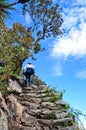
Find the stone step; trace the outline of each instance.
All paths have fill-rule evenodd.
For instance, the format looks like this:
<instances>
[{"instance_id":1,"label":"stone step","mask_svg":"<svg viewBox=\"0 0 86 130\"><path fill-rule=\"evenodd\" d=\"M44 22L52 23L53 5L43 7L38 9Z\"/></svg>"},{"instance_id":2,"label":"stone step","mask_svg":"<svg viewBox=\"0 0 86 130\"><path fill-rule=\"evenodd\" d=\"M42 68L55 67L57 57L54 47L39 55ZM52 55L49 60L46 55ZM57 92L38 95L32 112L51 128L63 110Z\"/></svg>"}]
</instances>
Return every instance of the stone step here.
<instances>
[{"instance_id":1,"label":"stone step","mask_svg":"<svg viewBox=\"0 0 86 130\"><path fill-rule=\"evenodd\" d=\"M28 92L32 90L37 91L39 90L38 86L34 85L30 85L32 86L27 87L29 86L22 87L22 90Z\"/></svg>"},{"instance_id":2,"label":"stone step","mask_svg":"<svg viewBox=\"0 0 86 130\"><path fill-rule=\"evenodd\" d=\"M22 93L21 92L20 97L36 97L34 98L38 97L36 93L28 93L24 94L26 93Z\"/></svg>"},{"instance_id":3,"label":"stone step","mask_svg":"<svg viewBox=\"0 0 86 130\"><path fill-rule=\"evenodd\" d=\"M60 119L68 117L68 112L63 112L59 113L55 113L57 119Z\"/></svg>"},{"instance_id":4,"label":"stone step","mask_svg":"<svg viewBox=\"0 0 86 130\"><path fill-rule=\"evenodd\" d=\"M32 103L25 101L21 102L22 105L26 107L30 110L30 109L34 109L34 110L39 108L40 104L33 103L31 102Z\"/></svg>"},{"instance_id":5,"label":"stone step","mask_svg":"<svg viewBox=\"0 0 86 130\"><path fill-rule=\"evenodd\" d=\"M38 113L37 112L36 115L38 114L38 117L39 115L41 119L60 119L67 118L68 117L68 113L67 112L65 113L61 112L63 113L56 114L56 112L54 111L49 112L48 110L44 112Z\"/></svg>"},{"instance_id":6,"label":"stone step","mask_svg":"<svg viewBox=\"0 0 86 130\"><path fill-rule=\"evenodd\" d=\"M41 107L48 108L48 107L51 108L55 106L55 104L51 102L42 102L41 105Z\"/></svg>"},{"instance_id":7,"label":"stone step","mask_svg":"<svg viewBox=\"0 0 86 130\"><path fill-rule=\"evenodd\" d=\"M45 109L45 108L49 110L59 110L57 111L61 110L59 109L55 106L52 107L48 105L44 106L40 105L38 109ZM63 110L64 112L64 109Z\"/></svg>"},{"instance_id":8,"label":"stone step","mask_svg":"<svg viewBox=\"0 0 86 130\"><path fill-rule=\"evenodd\" d=\"M42 89L44 90L38 90L40 89L36 90L35 90L32 88L28 88L30 87L27 88L22 90L23 93L35 93L39 94L46 93L46 88Z\"/></svg>"},{"instance_id":9,"label":"stone step","mask_svg":"<svg viewBox=\"0 0 86 130\"><path fill-rule=\"evenodd\" d=\"M76 130L78 129L74 126L69 126L65 127L56 127L60 130Z\"/></svg>"},{"instance_id":10,"label":"stone step","mask_svg":"<svg viewBox=\"0 0 86 130\"><path fill-rule=\"evenodd\" d=\"M36 113L41 113L45 115L46 114L58 114L62 113L63 111L59 110L60 111L56 110L50 110L46 108L42 109L44 108L40 109L34 109L36 110L32 109L31 110L25 109L28 111L26 112L30 114L31 113L34 115L38 114ZM66 113L66 112L65 110L64 113Z\"/></svg>"},{"instance_id":11,"label":"stone step","mask_svg":"<svg viewBox=\"0 0 86 130\"><path fill-rule=\"evenodd\" d=\"M37 123L37 121L36 117L32 116L27 113L26 114L24 111L23 116L21 120L21 124L25 126L34 127L35 123L36 121Z\"/></svg>"},{"instance_id":12,"label":"stone step","mask_svg":"<svg viewBox=\"0 0 86 130\"><path fill-rule=\"evenodd\" d=\"M40 98L26 97L19 97L18 99L20 103L24 103L25 105L25 101L27 104L27 102L29 103L33 102L32 103L40 104L42 101L42 99Z\"/></svg>"},{"instance_id":13,"label":"stone step","mask_svg":"<svg viewBox=\"0 0 86 130\"><path fill-rule=\"evenodd\" d=\"M50 126L48 127L52 126L54 128L60 127L61 125L61 127L64 126L65 127L74 125L72 123L72 119L70 118L65 118L57 120L55 119L40 119L42 118L38 119L33 116L26 114L25 116L27 117L22 117L21 121L22 123L22 125L32 127L34 127L36 123L40 124L40 126Z\"/></svg>"},{"instance_id":14,"label":"stone step","mask_svg":"<svg viewBox=\"0 0 86 130\"><path fill-rule=\"evenodd\" d=\"M39 111L38 112L38 108L36 111L32 111L32 110L27 111L28 114L32 116L34 116L38 119L57 119L56 115L54 114L52 113L55 113L51 111L51 113L46 114L42 114L45 112ZM48 111L48 110L47 109L47 111Z\"/></svg>"},{"instance_id":15,"label":"stone step","mask_svg":"<svg viewBox=\"0 0 86 130\"><path fill-rule=\"evenodd\" d=\"M32 88L35 90L41 90L41 91L48 88L47 87L46 85L40 85L36 86L36 84L34 88L34 85Z\"/></svg>"},{"instance_id":16,"label":"stone step","mask_svg":"<svg viewBox=\"0 0 86 130\"><path fill-rule=\"evenodd\" d=\"M32 89L37 90L42 90L47 89L47 86L45 85L36 85L32 84L31 87Z\"/></svg>"},{"instance_id":17,"label":"stone step","mask_svg":"<svg viewBox=\"0 0 86 130\"><path fill-rule=\"evenodd\" d=\"M39 118L37 117L44 118L46 117L46 119L49 119L49 116L51 118L52 116L52 119L58 119L68 117L68 114L65 110L64 112L56 110L40 109L36 108L38 109L35 108L35 110L33 109L26 109L26 112L31 115L33 116L37 116L35 117Z\"/></svg>"},{"instance_id":18,"label":"stone step","mask_svg":"<svg viewBox=\"0 0 86 130\"><path fill-rule=\"evenodd\" d=\"M53 127L54 127L57 126L55 127L60 126L72 126L73 125L73 121L72 123L73 119L71 118L61 118L63 119L53 120Z\"/></svg>"},{"instance_id":19,"label":"stone step","mask_svg":"<svg viewBox=\"0 0 86 130\"><path fill-rule=\"evenodd\" d=\"M72 119L70 118L64 118L62 119L57 120L49 119L51 120L42 119L38 119L38 123L41 125L51 126L50 125L53 127L51 128L57 128L57 126L64 126L64 127L68 126L72 126L73 124L72 123Z\"/></svg>"},{"instance_id":20,"label":"stone step","mask_svg":"<svg viewBox=\"0 0 86 130\"><path fill-rule=\"evenodd\" d=\"M47 120L45 119L50 119L48 120L53 119L51 120L56 119L58 118L54 115L56 114L46 114L46 115L39 113L41 114L36 115L37 117L38 118Z\"/></svg>"},{"instance_id":21,"label":"stone step","mask_svg":"<svg viewBox=\"0 0 86 130\"><path fill-rule=\"evenodd\" d=\"M57 100L55 103L56 105L60 105L65 106L67 104L65 102L61 100Z\"/></svg>"},{"instance_id":22,"label":"stone step","mask_svg":"<svg viewBox=\"0 0 86 130\"><path fill-rule=\"evenodd\" d=\"M47 93L40 94L34 93L22 93L18 96L22 97L26 97L24 96L28 97L41 98L43 98L47 96Z\"/></svg>"},{"instance_id":23,"label":"stone step","mask_svg":"<svg viewBox=\"0 0 86 130\"><path fill-rule=\"evenodd\" d=\"M15 130L36 130L36 128L34 127L24 126L20 126Z\"/></svg>"}]
</instances>

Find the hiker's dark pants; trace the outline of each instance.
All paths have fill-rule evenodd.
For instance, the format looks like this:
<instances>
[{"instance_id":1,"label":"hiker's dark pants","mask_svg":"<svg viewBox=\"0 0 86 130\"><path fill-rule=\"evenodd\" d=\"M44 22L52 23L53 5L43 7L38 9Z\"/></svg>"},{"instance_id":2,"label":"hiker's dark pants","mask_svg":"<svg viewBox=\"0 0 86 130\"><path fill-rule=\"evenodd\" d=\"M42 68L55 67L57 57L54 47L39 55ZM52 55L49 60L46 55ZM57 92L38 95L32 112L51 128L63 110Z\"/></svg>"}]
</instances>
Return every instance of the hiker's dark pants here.
<instances>
[{"instance_id":1,"label":"hiker's dark pants","mask_svg":"<svg viewBox=\"0 0 86 130\"><path fill-rule=\"evenodd\" d=\"M30 78L32 74L27 74L26 73L25 78L26 76L25 83L27 86L30 84Z\"/></svg>"}]
</instances>

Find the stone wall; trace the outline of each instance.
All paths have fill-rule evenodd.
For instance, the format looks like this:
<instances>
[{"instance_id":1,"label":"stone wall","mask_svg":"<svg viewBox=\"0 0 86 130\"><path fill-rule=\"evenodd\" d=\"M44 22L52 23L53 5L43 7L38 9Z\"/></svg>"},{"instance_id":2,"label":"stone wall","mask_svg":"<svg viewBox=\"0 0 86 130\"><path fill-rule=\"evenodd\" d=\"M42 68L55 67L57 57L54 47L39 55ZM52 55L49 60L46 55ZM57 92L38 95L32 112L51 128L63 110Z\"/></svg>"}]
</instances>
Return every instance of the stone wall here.
<instances>
[{"instance_id":1,"label":"stone wall","mask_svg":"<svg viewBox=\"0 0 86 130\"><path fill-rule=\"evenodd\" d=\"M26 87L24 84L22 87L15 81L10 80L10 84L11 84L7 90L6 94L6 96L4 92L3 98L1 94L0 98L0 130L76 130L74 125L74 121L72 116L70 116L66 107L67 104L63 101L61 99L60 95L49 88L44 81L40 80L39 77L35 76L30 87ZM12 85L14 88L16 89L12 89ZM16 88L17 86L17 90Z\"/></svg>"}]
</instances>

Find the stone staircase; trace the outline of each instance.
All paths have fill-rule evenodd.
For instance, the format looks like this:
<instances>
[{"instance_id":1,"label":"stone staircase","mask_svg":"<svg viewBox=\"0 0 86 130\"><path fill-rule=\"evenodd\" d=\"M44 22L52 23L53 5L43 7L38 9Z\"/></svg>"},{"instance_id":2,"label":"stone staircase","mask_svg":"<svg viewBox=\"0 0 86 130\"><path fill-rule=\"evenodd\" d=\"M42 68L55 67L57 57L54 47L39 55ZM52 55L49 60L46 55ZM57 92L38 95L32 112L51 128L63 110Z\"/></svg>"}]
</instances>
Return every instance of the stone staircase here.
<instances>
[{"instance_id":1,"label":"stone staircase","mask_svg":"<svg viewBox=\"0 0 86 130\"><path fill-rule=\"evenodd\" d=\"M34 81L31 85L31 87L23 87L22 93L19 94L17 98L19 103L23 105L25 109L24 109L22 117L20 122L14 130L75 130L75 126L74 128L73 123L74 122L72 117L71 117L66 109L66 103L62 101L59 94L57 94L47 87L47 85L37 77L36 78L35 76Z\"/></svg>"}]
</instances>

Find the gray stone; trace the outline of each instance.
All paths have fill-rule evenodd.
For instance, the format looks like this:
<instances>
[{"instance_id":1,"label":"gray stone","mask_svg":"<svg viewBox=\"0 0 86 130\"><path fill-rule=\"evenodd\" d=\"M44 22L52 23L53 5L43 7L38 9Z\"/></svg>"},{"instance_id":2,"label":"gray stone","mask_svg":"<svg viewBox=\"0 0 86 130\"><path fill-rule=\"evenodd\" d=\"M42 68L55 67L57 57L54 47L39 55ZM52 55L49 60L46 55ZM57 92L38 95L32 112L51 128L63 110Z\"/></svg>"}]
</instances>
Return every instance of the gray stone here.
<instances>
[{"instance_id":1,"label":"gray stone","mask_svg":"<svg viewBox=\"0 0 86 130\"><path fill-rule=\"evenodd\" d=\"M68 113L66 112L61 112L63 113L55 114L57 118L57 119L62 118L64 118L68 116Z\"/></svg>"},{"instance_id":2,"label":"gray stone","mask_svg":"<svg viewBox=\"0 0 86 130\"><path fill-rule=\"evenodd\" d=\"M0 130L8 130L8 122L6 113L4 113L1 109L0 107Z\"/></svg>"},{"instance_id":3,"label":"gray stone","mask_svg":"<svg viewBox=\"0 0 86 130\"><path fill-rule=\"evenodd\" d=\"M10 117L12 114L12 117L14 112L15 114L18 118L20 120L22 118L22 114L24 109L24 105L23 107L18 101L16 97L17 96L15 96L11 94L11 96L10 94L7 98L9 102L8 105L10 112Z\"/></svg>"},{"instance_id":4,"label":"gray stone","mask_svg":"<svg viewBox=\"0 0 86 130\"><path fill-rule=\"evenodd\" d=\"M36 97L34 98L38 97L36 93L21 93L20 96L25 96L32 97Z\"/></svg>"},{"instance_id":5,"label":"gray stone","mask_svg":"<svg viewBox=\"0 0 86 130\"><path fill-rule=\"evenodd\" d=\"M54 107L54 103L48 102L44 102L40 105L43 107Z\"/></svg>"},{"instance_id":6,"label":"gray stone","mask_svg":"<svg viewBox=\"0 0 86 130\"><path fill-rule=\"evenodd\" d=\"M47 102L50 101L51 97L44 97L43 100L43 102Z\"/></svg>"},{"instance_id":7,"label":"gray stone","mask_svg":"<svg viewBox=\"0 0 86 130\"><path fill-rule=\"evenodd\" d=\"M61 119L53 120L53 126L57 125L56 126L58 125L63 126L69 126L70 125L71 127L72 123L72 118L63 118Z\"/></svg>"},{"instance_id":8,"label":"gray stone","mask_svg":"<svg viewBox=\"0 0 86 130\"><path fill-rule=\"evenodd\" d=\"M1 106L2 110L3 108L7 115L8 113L9 115L9 111L5 102L5 100L2 96L1 91L0 94L0 108Z\"/></svg>"},{"instance_id":9,"label":"gray stone","mask_svg":"<svg viewBox=\"0 0 86 130\"><path fill-rule=\"evenodd\" d=\"M65 127L59 128L59 130L76 130L78 129L74 126L69 126Z\"/></svg>"},{"instance_id":10,"label":"gray stone","mask_svg":"<svg viewBox=\"0 0 86 130\"><path fill-rule=\"evenodd\" d=\"M25 112L21 120L22 124L24 125L33 127L36 121L36 118L26 113Z\"/></svg>"},{"instance_id":11,"label":"gray stone","mask_svg":"<svg viewBox=\"0 0 86 130\"><path fill-rule=\"evenodd\" d=\"M7 88L8 91L15 91L19 93L22 93L22 89L19 84L18 84L16 80L13 81L12 79L9 79L9 86Z\"/></svg>"},{"instance_id":12,"label":"gray stone","mask_svg":"<svg viewBox=\"0 0 86 130\"><path fill-rule=\"evenodd\" d=\"M61 100L57 100L55 103L56 105L60 105L65 106L67 104L65 102Z\"/></svg>"},{"instance_id":13,"label":"gray stone","mask_svg":"<svg viewBox=\"0 0 86 130\"><path fill-rule=\"evenodd\" d=\"M46 124L46 126L50 126L50 125L52 122L52 120L40 119L39 118L38 123L45 126Z\"/></svg>"},{"instance_id":14,"label":"gray stone","mask_svg":"<svg viewBox=\"0 0 86 130\"><path fill-rule=\"evenodd\" d=\"M21 126L16 129L17 130L38 130L34 128L36 127L31 128L33 127L25 126Z\"/></svg>"}]
</instances>

